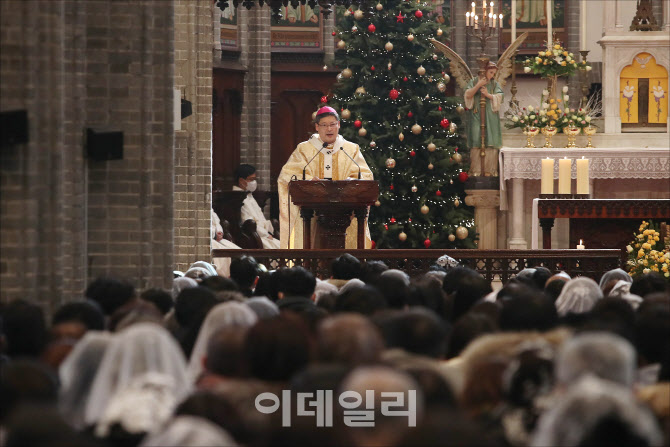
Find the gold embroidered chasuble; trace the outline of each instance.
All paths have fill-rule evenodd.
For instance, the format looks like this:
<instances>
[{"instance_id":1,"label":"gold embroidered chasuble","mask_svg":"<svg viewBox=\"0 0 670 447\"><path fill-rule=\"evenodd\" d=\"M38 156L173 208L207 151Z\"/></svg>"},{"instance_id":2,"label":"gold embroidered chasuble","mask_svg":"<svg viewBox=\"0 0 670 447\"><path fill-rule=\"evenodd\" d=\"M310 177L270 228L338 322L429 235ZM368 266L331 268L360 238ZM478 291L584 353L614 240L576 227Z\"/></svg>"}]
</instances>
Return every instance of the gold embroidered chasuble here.
<instances>
[{"instance_id":1,"label":"gold embroidered chasuble","mask_svg":"<svg viewBox=\"0 0 670 447\"><path fill-rule=\"evenodd\" d=\"M318 153L305 170L305 179L324 178L324 169L325 151L332 150L332 180L358 179L358 168L347 155L342 153L341 148L345 151L360 165L361 173L361 179L372 180L373 176L360 150L359 146L346 140L340 134L332 146L324 148L318 134L314 134L309 140L299 144L283 167L278 179L278 189L280 209L280 236L281 248L303 248L303 221L300 216L299 208L289 201L288 192L288 185L292 178L302 180L303 167ZM355 249L357 245L357 220L352 217L351 223L346 231L346 243L345 247ZM318 239L318 228L315 216L311 222L311 246L315 248L315 243ZM366 238L365 247L370 248L371 240L366 218ZM289 215L290 217L290 232L289 229Z\"/></svg>"}]
</instances>

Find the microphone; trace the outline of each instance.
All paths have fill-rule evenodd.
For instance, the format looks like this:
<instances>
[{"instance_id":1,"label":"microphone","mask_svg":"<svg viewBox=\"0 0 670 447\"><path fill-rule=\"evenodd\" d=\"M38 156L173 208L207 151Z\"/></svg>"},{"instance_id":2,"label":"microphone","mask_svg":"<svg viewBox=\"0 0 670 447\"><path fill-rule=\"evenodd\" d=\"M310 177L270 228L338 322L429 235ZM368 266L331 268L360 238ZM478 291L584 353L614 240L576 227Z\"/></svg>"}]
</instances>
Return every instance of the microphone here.
<instances>
[{"instance_id":1,"label":"microphone","mask_svg":"<svg viewBox=\"0 0 670 447\"><path fill-rule=\"evenodd\" d=\"M324 142L322 147L308 162L303 169L303 173L302 180L305 180L306 178L306 169L307 167L321 151L322 149L327 147L328 143L326 143Z\"/></svg>"},{"instance_id":2,"label":"microphone","mask_svg":"<svg viewBox=\"0 0 670 447\"><path fill-rule=\"evenodd\" d=\"M342 146L341 145L340 149L348 158L352 160L352 161L358 168L358 178L360 181L361 177L361 168L359 164L344 150Z\"/></svg>"}]
</instances>

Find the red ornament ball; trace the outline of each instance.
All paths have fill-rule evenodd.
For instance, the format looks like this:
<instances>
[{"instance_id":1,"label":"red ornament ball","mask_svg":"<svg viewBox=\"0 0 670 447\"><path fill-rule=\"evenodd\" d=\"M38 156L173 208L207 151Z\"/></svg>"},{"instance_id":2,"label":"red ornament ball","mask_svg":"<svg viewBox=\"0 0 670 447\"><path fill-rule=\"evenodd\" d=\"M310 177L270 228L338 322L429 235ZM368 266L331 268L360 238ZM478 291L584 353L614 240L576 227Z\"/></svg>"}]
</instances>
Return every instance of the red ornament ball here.
<instances>
[{"instance_id":1,"label":"red ornament ball","mask_svg":"<svg viewBox=\"0 0 670 447\"><path fill-rule=\"evenodd\" d=\"M389 93L389 97L393 100L397 99L399 96L399 91L396 89L391 89Z\"/></svg>"},{"instance_id":2,"label":"red ornament ball","mask_svg":"<svg viewBox=\"0 0 670 447\"><path fill-rule=\"evenodd\" d=\"M403 79L403 81L407 82L408 80L409 79L405 76Z\"/></svg>"},{"instance_id":3,"label":"red ornament ball","mask_svg":"<svg viewBox=\"0 0 670 447\"><path fill-rule=\"evenodd\" d=\"M371 33L374 33L376 30L376 28L374 24L370 24L368 27L368 31Z\"/></svg>"},{"instance_id":4,"label":"red ornament ball","mask_svg":"<svg viewBox=\"0 0 670 447\"><path fill-rule=\"evenodd\" d=\"M412 151L409 152L411 153L409 153L411 157L413 157L417 154L416 153L413 149Z\"/></svg>"},{"instance_id":5,"label":"red ornament ball","mask_svg":"<svg viewBox=\"0 0 670 447\"><path fill-rule=\"evenodd\" d=\"M371 249L375 249L376 247L376 243L375 241L371 241Z\"/></svg>"},{"instance_id":6,"label":"red ornament ball","mask_svg":"<svg viewBox=\"0 0 670 447\"><path fill-rule=\"evenodd\" d=\"M321 103L327 103L328 101L328 100L327 96L322 96L320 100Z\"/></svg>"},{"instance_id":7,"label":"red ornament ball","mask_svg":"<svg viewBox=\"0 0 670 447\"><path fill-rule=\"evenodd\" d=\"M360 128L362 125L362 124L361 120L356 120L354 121L354 125L356 128Z\"/></svg>"},{"instance_id":8,"label":"red ornament ball","mask_svg":"<svg viewBox=\"0 0 670 447\"><path fill-rule=\"evenodd\" d=\"M448 119L447 118L443 118L440 123L440 126L443 128L448 128L450 123Z\"/></svg>"},{"instance_id":9,"label":"red ornament ball","mask_svg":"<svg viewBox=\"0 0 670 447\"><path fill-rule=\"evenodd\" d=\"M390 218L390 223L392 224L396 223L396 219L393 217Z\"/></svg>"},{"instance_id":10,"label":"red ornament ball","mask_svg":"<svg viewBox=\"0 0 670 447\"><path fill-rule=\"evenodd\" d=\"M441 191L439 189L438 191L437 189L436 194L438 197L442 195Z\"/></svg>"},{"instance_id":11,"label":"red ornament ball","mask_svg":"<svg viewBox=\"0 0 670 447\"><path fill-rule=\"evenodd\" d=\"M440 106L438 106L438 111L442 111L442 107Z\"/></svg>"},{"instance_id":12,"label":"red ornament ball","mask_svg":"<svg viewBox=\"0 0 670 447\"><path fill-rule=\"evenodd\" d=\"M394 186L392 183L389 187L389 188L392 192L394 190Z\"/></svg>"},{"instance_id":13,"label":"red ornament ball","mask_svg":"<svg viewBox=\"0 0 670 447\"><path fill-rule=\"evenodd\" d=\"M457 147L453 150L456 152L458 152L459 148Z\"/></svg>"},{"instance_id":14,"label":"red ornament ball","mask_svg":"<svg viewBox=\"0 0 670 447\"><path fill-rule=\"evenodd\" d=\"M463 183L467 181L468 179L468 173L466 172L460 172L458 175L459 181L463 182Z\"/></svg>"},{"instance_id":15,"label":"red ornament ball","mask_svg":"<svg viewBox=\"0 0 670 447\"><path fill-rule=\"evenodd\" d=\"M373 71L375 71L375 66L373 66L375 65L371 66L370 70Z\"/></svg>"},{"instance_id":16,"label":"red ornament ball","mask_svg":"<svg viewBox=\"0 0 670 447\"><path fill-rule=\"evenodd\" d=\"M419 19L422 18L423 14L421 10L417 10L415 13L415 17Z\"/></svg>"},{"instance_id":17,"label":"red ornament ball","mask_svg":"<svg viewBox=\"0 0 670 447\"><path fill-rule=\"evenodd\" d=\"M430 248L431 244L431 243L430 239L426 239L424 242L424 245L426 249Z\"/></svg>"},{"instance_id":18,"label":"red ornament ball","mask_svg":"<svg viewBox=\"0 0 670 447\"><path fill-rule=\"evenodd\" d=\"M332 36L336 36L337 33L334 31L332 32Z\"/></svg>"},{"instance_id":19,"label":"red ornament ball","mask_svg":"<svg viewBox=\"0 0 670 447\"><path fill-rule=\"evenodd\" d=\"M413 117L413 113L411 111L409 112L408 112L407 116L408 118L412 118Z\"/></svg>"},{"instance_id":20,"label":"red ornament ball","mask_svg":"<svg viewBox=\"0 0 670 447\"><path fill-rule=\"evenodd\" d=\"M386 231L387 229L388 231L388 225L386 224L384 226Z\"/></svg>"}]
</instances>

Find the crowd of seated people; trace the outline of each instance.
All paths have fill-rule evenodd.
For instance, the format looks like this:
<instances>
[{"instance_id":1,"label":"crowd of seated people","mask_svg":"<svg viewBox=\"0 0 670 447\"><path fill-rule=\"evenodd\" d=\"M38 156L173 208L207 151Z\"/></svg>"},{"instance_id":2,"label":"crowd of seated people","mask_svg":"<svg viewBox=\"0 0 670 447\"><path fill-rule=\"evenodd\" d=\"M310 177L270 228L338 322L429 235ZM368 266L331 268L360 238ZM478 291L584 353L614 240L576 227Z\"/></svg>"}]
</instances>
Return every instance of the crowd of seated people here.
<instances>
[{"instance_id":1,"label":"crowd of seated people","mask_svg":"<svg viewBox=\"0 0 670 447\"><path fill-rule=\"evenodd\" d=\"M267 272L250 257L233 258L229 277L220 276L208 262L196 262L183 277L175 278L172 290L151 289L139 292L126 280L102 277L90 283L82 299L61 305L47 318L39 303L22 299L3 304L0 310L0 445L137 446L297 446L420 446L437 445L504 446L668 445L670 438L670 287L666 279L653 273L632 278L621 269L605 272L599 284L585 277L574 278L539 267L523 271L497 291L475 271L443 258L422 277L412 278L377 261L366 263L346 254L333 263L333 278L322 281L300 266Z\"/></svg>"}]
</instances>

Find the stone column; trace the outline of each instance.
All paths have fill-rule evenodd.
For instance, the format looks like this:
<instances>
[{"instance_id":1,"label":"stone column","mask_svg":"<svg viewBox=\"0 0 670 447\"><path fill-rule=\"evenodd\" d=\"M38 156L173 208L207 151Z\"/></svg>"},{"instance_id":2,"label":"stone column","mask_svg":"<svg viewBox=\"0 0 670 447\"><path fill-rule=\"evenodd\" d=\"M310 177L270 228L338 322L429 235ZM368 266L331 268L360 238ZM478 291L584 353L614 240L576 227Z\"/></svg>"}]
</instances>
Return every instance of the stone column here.
<instances>
[{"instance_id":1,"label":"stone column","mask_svg":"<svg viewBox=\"0 0 670 447\"><path fill-rule=\"evenodd\" d=\"M475 207L475 222L479 235L478 249L497 249L497 230L498 224L497 219L497 215L500 203L500 190L466 190L465 204Z\"/></svg>"},{"instance_id":2,"label":"stone column","mask_svg":"<svg viewBox=\"0 0 670 447\"><path fill-rule=\"evenodd\" d=\"M513 249L527 249L527 242L524 236L524 216L523 199L524 195L523 184L523 179L515 178L511 180L512 192L512 199L510 217L511 220L510 224L511 236L508 242L508 248Z\"/></svg>"}]
</instances>

